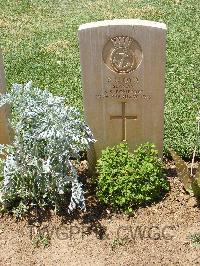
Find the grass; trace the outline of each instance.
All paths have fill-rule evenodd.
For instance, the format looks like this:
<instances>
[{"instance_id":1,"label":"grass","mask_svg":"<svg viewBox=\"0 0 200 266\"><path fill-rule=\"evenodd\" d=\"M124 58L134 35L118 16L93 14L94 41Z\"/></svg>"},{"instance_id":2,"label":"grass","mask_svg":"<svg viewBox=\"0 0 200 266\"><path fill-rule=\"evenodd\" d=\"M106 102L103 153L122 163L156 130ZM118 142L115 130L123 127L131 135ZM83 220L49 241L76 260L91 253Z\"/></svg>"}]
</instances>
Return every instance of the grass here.
<instances>
[{"instance_id":1,"label":"grass","mask_svg":"<svg viewBox=\"0 0 200 266\"><path fill-rule=\"evenodd\" d=\"M200 19L200 0L124 0L112 1L104 0L100 1L84 0L75 1L71 0L0 0L0 39L4 57L7 83L8 88L14 83L24 83L32 79L35 86L48 89L55 94L64 96L67 104L74 105L83 111L79 53L77 31L80 24L93 21L118 18L135 18L153 20L167 23L168 28L167 49L166 88L165 121L165 149L171 144L178 153L186 157L191 157L194 146L196 127L195 117L199 108L200 96L199 92L200 86Z\"/></svg>"}]
</instances>

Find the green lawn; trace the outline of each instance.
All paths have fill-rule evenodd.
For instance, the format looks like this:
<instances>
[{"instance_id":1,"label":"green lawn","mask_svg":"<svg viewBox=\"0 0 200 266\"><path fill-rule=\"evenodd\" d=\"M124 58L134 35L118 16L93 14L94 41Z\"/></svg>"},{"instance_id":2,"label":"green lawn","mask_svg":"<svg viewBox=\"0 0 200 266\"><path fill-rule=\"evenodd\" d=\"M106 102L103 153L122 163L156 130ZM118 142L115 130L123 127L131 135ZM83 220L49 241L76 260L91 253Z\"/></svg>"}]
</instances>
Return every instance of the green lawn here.
<instances>
[{"instance_id":1,"label":"green lawn","mask_svg":"<svg viewBox=\"0 0 200 266\"><path fill-rule=\"evenodd\" d=\"M6 75L8 88L14 83L24 83L31 79L35 86L48 89L55 94L64 96L67 104L76 106L82 111L82 98L79 53L77 31L80 24L93 21L118 18L138 18L165 22L168 28L167 51L166 88L165 123L165 147L172 145L182 155L189 157L193 151L196 128L196 116L200 101L200 0L145 0L91 1L87 0L83 1L63 0L1 0L0 5L0 40L5 62Z\"/></svg>"}]
</instances>

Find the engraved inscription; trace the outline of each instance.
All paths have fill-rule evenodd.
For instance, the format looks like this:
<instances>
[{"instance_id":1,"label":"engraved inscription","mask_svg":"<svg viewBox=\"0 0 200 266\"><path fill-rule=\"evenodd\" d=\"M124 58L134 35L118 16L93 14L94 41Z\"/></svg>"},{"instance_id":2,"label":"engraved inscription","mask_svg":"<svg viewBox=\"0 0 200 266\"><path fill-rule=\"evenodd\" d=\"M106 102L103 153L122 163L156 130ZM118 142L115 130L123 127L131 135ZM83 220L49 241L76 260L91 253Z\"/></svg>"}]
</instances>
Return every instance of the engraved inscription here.
<instances>
[{"instance_id":1,"label":"engraved inscription","mask_svg":"<svg viewBox=\"0 0 200 266\"><path fill-rule=\"evenodd\" d=\"M151 100L151 97L152 96L143 94L143 90L136 91L132 90L126 90L128 91L122 90L108 90L110 91L105 90L103 94L98 94L96 97L99 99L110 98L114 99L127 100L147 100L147 101Z\"/></svg>"},{"instance_id":2,"label":"engraved inscription","mask_svg":"<svg viewBox=\"0 0 200 266\"><path fill-rule=\"evenodd\" d=\"M95 96L99 99L109 98L113 99L124 100L135 100L133 101L139 100L143 100L147 101L151 100L151 96L150 95L146 95L144 91L143 90L138 88L139 79L136 76L132 77L121 77L123 76L117 77L112 77L108 76L107 78L106 76L106 82L104 91L97 95Z\"/></svg>"},{"instance_id":3,"label":"engraved inscription","mask_svg":"<svg viewBox=\"0 0 200 266\"><path fill-rule=\"evenodd\" d=\"M140 64L142 60L142 51L140 46L133 38L126 36L117 36L112 38L108 41L104 47L103 52L103 60L109 69L120 74L124 74L132 72L137 69L137 68Z\"/></svg>"}]
</instances>

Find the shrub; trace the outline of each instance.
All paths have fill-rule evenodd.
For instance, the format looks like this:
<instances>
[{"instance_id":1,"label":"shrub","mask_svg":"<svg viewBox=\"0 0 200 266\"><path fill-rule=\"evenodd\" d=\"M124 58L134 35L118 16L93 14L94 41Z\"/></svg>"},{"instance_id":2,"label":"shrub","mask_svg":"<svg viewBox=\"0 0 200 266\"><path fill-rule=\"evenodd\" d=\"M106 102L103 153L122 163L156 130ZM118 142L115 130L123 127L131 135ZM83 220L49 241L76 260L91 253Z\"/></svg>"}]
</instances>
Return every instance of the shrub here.
<instances>
[{"instance_id":1,"label":"shrub","mask_svg":"<svg viewBox=\"0 0 200 266\"><path fill-rule=\"evenodd\" d=\"M97 180L97 195L102 202L109 204L116 208L120 208L126 211L132 211L132 207L150 203L160 198L163 193L169 190L169 184L164 174L161 161L157 158L157 152L152 144L147 143L140 146L133 154L129 153L127 144L120 144L112 148L108 148L102 152L102 156L97 163L97 172L99 176Z\"/></svg>"},{"instance_id":2,"label":"shrub","mask_svg":"<svg viewBox=\"0 0 200 266\"><path fill-rule=\"evenodd\" d=\"M26 209L27 205L44 206L48 204L57 207L68 194L71 189L71 201L69 205L69 210L73 210L77 205L83 209L85 208L84 198L81 183L79 182L74 160L80 161L80 151L85 151L88 147L90 142L94 141L90 130L84 122L76 109L71 107L65 107L63 98L54 96L46 90L41 90L37 88L33 88L31 82L23 86L18 84L14 85L10 92L4 95L0 96L0 106L6 103L10 104L12 108L13 114L12 126L15 131L15 136L12 145L0 145L0 151L7 155L5 161L4 167L3 196L3 203L4 205L13 207L16 202L20 209Z\"/></svg>"}]
</instances>

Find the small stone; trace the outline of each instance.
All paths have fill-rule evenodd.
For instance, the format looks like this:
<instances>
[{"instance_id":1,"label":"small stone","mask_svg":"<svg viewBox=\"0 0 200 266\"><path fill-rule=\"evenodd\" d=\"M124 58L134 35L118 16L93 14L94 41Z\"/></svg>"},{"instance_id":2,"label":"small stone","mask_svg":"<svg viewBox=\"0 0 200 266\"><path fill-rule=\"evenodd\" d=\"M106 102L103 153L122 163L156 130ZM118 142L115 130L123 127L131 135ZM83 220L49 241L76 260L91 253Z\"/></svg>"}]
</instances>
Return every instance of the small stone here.
<instances>
[{"instance_id":1,"label":"small stone","mask_svg":"<svg viewBox=\"0 0 200 266\"><path fill-rule=\"evenodd\" d=\"M109 214L111 213L110 210L107 209L106 211L108 215Z\"/></svg>"},{"instance_id":2,"label":"small stone","mask_svg":"<svg viewBox=\"0 0 200 266\"><path fill-rule=\"evenodd\" d=\"M187 203L187 206L191 207L195 207L197 205L197 201L195 197L190 197Z\"/></svg>"}]
</instances>

